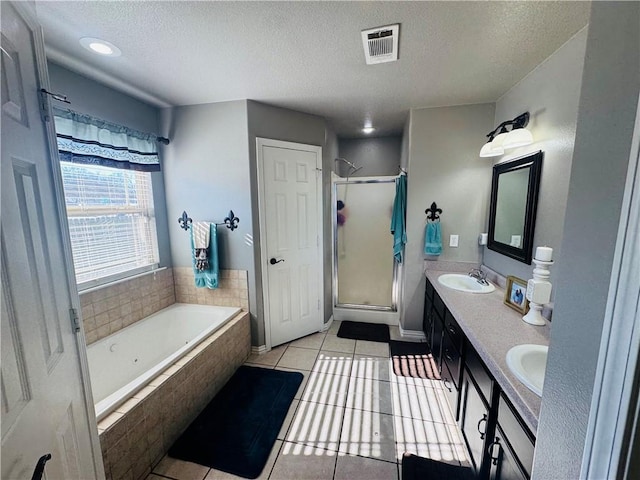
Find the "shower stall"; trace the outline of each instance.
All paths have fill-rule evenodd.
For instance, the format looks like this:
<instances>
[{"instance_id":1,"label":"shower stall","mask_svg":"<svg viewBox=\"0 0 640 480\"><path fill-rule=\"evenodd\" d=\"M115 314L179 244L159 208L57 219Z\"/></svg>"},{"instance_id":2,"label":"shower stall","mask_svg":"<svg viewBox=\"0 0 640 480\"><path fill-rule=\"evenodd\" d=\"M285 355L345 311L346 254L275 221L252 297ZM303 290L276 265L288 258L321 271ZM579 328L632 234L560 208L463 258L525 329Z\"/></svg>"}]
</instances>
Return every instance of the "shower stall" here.
<instances>
[{"instance_id":1,"label":"shower stall","mask_svg":"<svg viewBox=\"0 0 640 480\"><path fill-rule=\"evenodd\" d=\"M332 180L333 220L333 311L335 320L349 320L396 325L399 317L398 307L400 268L393 255L393 236L389 233L395 195L395 176L342 178L334 174Z\"/></svg>"}]
</instances>

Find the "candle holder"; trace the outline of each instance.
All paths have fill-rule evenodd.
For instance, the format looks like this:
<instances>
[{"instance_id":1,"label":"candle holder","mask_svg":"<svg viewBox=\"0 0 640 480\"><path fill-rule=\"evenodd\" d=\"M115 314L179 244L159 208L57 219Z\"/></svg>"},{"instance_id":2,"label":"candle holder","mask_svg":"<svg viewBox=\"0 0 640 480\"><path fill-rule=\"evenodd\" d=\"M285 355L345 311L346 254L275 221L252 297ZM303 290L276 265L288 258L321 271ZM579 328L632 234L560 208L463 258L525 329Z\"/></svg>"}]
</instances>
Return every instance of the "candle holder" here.
<instances>
[{"instance_id":1,"label":"candle holder","mask_svg":"<svg viewBox=\"0 0 640 480\"><path fill-rule=\"evenodd\" d=\"M523 321L532 325L541 326L547 323L541 313L543 306L550 302L552 285L549 281L550 276L550 272L549 268L553 265L554 261L544 261L535 259L532 259L536 266L533 270L533 279L528 280L527 286L526 297L529 301L529 311L526 315L522 317Z\"/></svg>"}]
</instances>

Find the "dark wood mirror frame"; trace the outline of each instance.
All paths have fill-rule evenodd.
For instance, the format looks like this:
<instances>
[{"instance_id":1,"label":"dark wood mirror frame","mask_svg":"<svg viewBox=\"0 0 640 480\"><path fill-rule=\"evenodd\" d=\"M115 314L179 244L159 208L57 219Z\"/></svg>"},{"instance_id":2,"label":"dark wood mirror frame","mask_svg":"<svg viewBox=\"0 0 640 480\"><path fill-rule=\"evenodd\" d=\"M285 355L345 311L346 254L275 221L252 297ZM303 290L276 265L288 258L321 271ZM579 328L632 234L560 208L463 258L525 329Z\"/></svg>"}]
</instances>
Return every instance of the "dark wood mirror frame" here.
<instances>
[{"instance_id":1,"label":"dark wood mirror frame","mask_svg":"<svg viewBox=\"0 0 640 480\"><path fill-rule=\"evenodd\" d=\"M493 170L488 238L487 248L530 265L532 258L533 239L535 226L537 205L542 165L543 153L539 152L494 165ZM499 175L521 169L529 169L528 187L526 195L526 202L522 248L518 248L495 240L495 225L498 194Z\"/></svg>"}]
</instances>

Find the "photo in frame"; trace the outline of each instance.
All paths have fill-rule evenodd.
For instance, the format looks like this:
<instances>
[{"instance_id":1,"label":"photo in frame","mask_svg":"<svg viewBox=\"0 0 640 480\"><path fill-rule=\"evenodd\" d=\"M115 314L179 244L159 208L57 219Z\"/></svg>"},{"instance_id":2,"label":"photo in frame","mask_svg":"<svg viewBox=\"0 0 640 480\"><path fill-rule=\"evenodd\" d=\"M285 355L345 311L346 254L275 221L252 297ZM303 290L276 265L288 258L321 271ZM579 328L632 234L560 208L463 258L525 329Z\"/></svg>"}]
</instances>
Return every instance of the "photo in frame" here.
<instances>
[{"instance_id":1,"label":"photo in frame","mask_svg":"<svg viewBox=\"0 0 640 480\"><path fill-rule=\"evenodd\" d=\"M528 301L526 297L527 282L526 281L514 276L508 276L507 279L506 289L504 303L524 315L528 310Z\"/></svg>"}]
</instances>

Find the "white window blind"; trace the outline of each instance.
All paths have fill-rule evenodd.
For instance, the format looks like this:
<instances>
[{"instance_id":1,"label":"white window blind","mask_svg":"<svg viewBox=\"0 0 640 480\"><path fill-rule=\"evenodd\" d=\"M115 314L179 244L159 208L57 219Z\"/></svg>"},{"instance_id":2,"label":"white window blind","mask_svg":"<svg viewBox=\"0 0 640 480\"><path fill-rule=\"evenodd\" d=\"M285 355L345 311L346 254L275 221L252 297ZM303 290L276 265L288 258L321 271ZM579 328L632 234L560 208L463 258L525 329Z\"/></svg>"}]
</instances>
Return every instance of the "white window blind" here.
<instances>
[{"instance_id":1,"label":"white window blind","mask_svg":"<svg viewBox=\"0 0 640 480\"><path fill-rule=\"evenodd\" d=\"M61 162L62 175L77 283L81 289L108 282L154 268L159 262L151 180L151 173L67 162Z\"/></svg>"}]
</instances>

